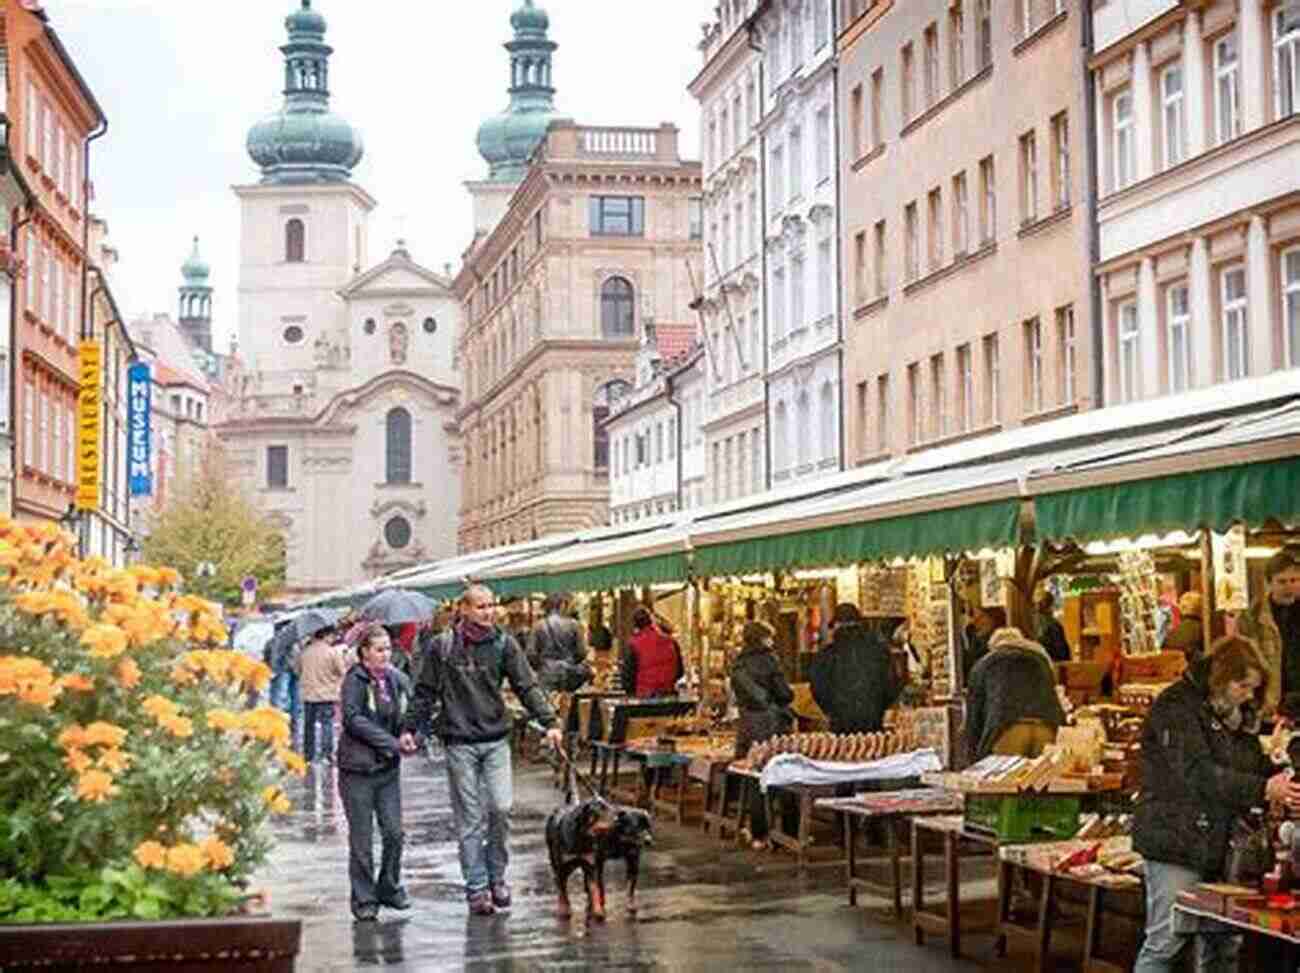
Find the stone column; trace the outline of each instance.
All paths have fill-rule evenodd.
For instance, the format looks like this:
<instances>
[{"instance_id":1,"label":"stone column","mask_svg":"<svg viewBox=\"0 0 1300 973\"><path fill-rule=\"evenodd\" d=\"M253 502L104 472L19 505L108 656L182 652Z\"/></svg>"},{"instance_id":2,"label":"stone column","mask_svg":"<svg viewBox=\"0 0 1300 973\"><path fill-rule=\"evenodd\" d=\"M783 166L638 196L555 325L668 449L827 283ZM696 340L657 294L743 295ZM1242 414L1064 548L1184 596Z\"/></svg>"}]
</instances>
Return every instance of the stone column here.
<instances>
[{"instance_id":1,"label":"stone column","mask_svg":"<svg viewBox=\"0 0 1300 973\"><path fill-rule=\"evenodd\" d=\"M1206 237L1196 237L1191 244L1188 262L1189 307L1191 324L1191 375L1188 381L1193 388L1213 385L1217 381L1215 365L1215 340L1217 332L1217 323L1213 317L1211 294L1211 273L1208 244Z\"/></svg>"},{"instance_id":2,"label":"stone column","mask_svg":"<svg viewBox=\"0 0 1300 973\"><path fill-rule=\"evenodd\" d=\"M1255 213L1250 220L1247 237L1246 272L1248 304L1248 323L1250 375L1258 377L1271 373L1276 367L1275 343L1275 328L1276 314L1272 292L1271 255L1264 218Z\"/></svg>"},{"instance_id":3,"label":"stone column","mask_svg":"<svg viewBox=\"0 0 1300 973\"><path fill-rule=\"evenodd\" d=\"M1136 167L1136 181L1141 181L1151 176L1153 171L1153 137L1154 129L1152 112L1154 107L1149 46L1147 42L1141 42L1134 48L1132 64L1132 81Z\"/></svg>"},{"instance_id":4,"label":"stone column","mask_svg":"<svg viewBox=\"0 0 1300 973\"><path fill-rule=\"evenodd\" d=\"M1268 27L1261 0L1241 0L1238 24L1240 55L1241 117L1243 134L1261 127L1271 115L1271 93L1266 82L1268 61L1271 57L1271 47L1268 36Z\"/></svg>"},{"instance_id":5,"label":"stone column","mask_svg":"<svg viewBox=\"0 0 1300 973\"><path fill-rule=\"evenodd\" d=\"M1157 377L1161 374L1160 362L1159 320L1154 262L1153 257L1145 256L1140 262L1137 291L1137 303L1139 334L1140 361L1138 398L1149 398L1157 396L1163 391Z\"/></svg>"},{"instance_id":6,"label":"stone column","mask_svg":"<svg viewBox=\"0 0 1300 973\"><path fill-rule=\"evenodd\" d=\"M1200 9L1191 9L1188 14L1183 30L1184 90L1188 158L1198 156L1208 148L1207 135L1207 105L1213 104L1207 81L1205 48L1202 33L1202 17Z\"/></svg>"}]
</instances>

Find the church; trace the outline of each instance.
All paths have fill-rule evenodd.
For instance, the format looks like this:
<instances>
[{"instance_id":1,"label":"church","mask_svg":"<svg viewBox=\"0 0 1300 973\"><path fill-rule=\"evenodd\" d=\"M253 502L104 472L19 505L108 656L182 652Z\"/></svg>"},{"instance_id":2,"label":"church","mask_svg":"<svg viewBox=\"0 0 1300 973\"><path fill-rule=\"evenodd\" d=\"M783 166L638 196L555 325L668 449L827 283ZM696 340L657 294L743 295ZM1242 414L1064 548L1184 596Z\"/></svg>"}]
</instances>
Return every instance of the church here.
<instances>
[{"instance_id":1,"label":"church","mask_svg":"<svg viewBox=\"0 0 1300 973\"><path fill-rule=\"evenodd\" d=\"M330 110L329 65L333 50L325 43L326 20L307 0L286 18L282 109L251 128L246 150L260 172L258 181L234 187L241 211L238 325L239 371L233 375L229 413L216 429L232 476L285 531L288 553L286 597L327 590L456 553L462 455L455 421L462 393L453 355L461 311L448 278L415 262L402 240L377 264L369 260L368 223L377 202L352 176L364 153L360 132Z\"/></svg>"}]
</instances>

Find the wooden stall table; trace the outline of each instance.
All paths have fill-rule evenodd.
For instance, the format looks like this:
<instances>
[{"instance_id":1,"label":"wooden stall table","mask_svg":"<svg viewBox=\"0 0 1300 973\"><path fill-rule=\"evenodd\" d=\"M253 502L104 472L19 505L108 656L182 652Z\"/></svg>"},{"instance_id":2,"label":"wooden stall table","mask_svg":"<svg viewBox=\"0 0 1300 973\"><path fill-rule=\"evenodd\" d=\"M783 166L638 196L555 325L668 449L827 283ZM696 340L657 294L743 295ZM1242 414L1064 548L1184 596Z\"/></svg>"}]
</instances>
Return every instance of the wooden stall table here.
<instances>
[{"instance_id":1,"label":"wooden stall table","mask_svg":"<svg viewBox=\"0 0 1300 973\"><path fill-rule=\"evenodd\" d=\"M889 792L864 792L851 797L819 799L815 807L836 812L842 818L845 841L846 871L850 906L856 906L859 890L887 895L891 899L895 916L902 914L902 847L906 839L900 839L899 828L906 827L910 817L960 812L963 805L962 795L929 787ZM885 831L885 857L866 858L860 863L870 865L889 864L892 882L889 886L875 882L857 874L859 863L857 841L862 825L873 821L882 824ZM906 858L911 866L916 867L909 854Z\"/></svg>"},{"instance_id":2,"label":"wooden stall table","mask_svg":"<svg viewBox=\"0 0 1300 973\"><path fill-rule=\"evenodd\" d=\"M1244 908L1242 903L1249 900L1236 900L1237 904L1224 915L1192 906L1180 901L1174 905L1175 930L1179 932L1193 932L1201 930L1204 919L1230 927L1223 931L1240 932L1244 937L1239 968L1245 970L1293 971L1300 965L1300 916L1294 913L1273 914L1278 919L1269 926L1259 924L1259 913L1269 911Z\"/></svg>"},{"instance_id":3,"label":"wooden stall table","mask_svg":"<svg viewBox=\"0 0 1300 973\"><path fill-rule=\"evenodd\" d=\"M948 937L951 956L960 957L961 937L965 932L983 931L996 927L996 922L975 924L963 922L961 911L960 861L964 850L971 850L985 854L996 853L998 840L989 835L967 829L962 815L938 815L911 818L913 928L915 944L923 946L926 933ZM927 910L924 901L924 838L926 834L937 836L943 844L946 910L942 912Z\"/></svg>"},{"instance_id":4,"label":"wooden stall table","mask_svg":"<svg viewBox=\"0 0 1300 973\"><path fill-rule=\"evenodd\" d=\"M727 770L732 758L732 754L695 754L686 772L691 779L702 784L704 789L704 805L701 817L701 831L707 835L713 828L713 836L720 840L725 840L727 830L733 830L734 822L727 812ZM734 828L738 832L738 825Z\"/></svg>"},{"instance_id":5,"label":"wooden stall table","mask_svg":"<svg viewBox=\"0 0 1300 973\"><path fill-rule=\"evenodd\" d=\"M672 773L676 768L687 768L692 758L687 754L666 750L662 750L646 745L639 746L635 740L623 746L622 755L633 763L640 764L645 773L638 773L635 791L624 790L616 781L612 793L620 801L647 809L653 813L658 811L677 816L677 822L681 823L680 796L675 792L672 798L660 799L660 791L664 772Z\"/></svg>"},{"instance_id":6,"label":"wooden stall table","mask_svg":"<svg viewBox=\"0 0 1300 973\"><path fill-rule=\"evenodd\" d=\"M769 813L769 841L794 853L798 869L802 871L810 865L841 865L845 859L837 857L813 861L808 853L816 804L819 800L835 797L837 789L846 785L842 783L821 785L789 784L769 786L767 794ZM760 772L747 768L729 767L728 773L740 779L742 791L734 821L738 834L747 815L748 804L747 795L748 789L759 788ZM795 834L788 834L784 829L783 816L773 812L775 792L784 792L794 795L798 803L798 822Z\"/></svg>"}]
</instances>

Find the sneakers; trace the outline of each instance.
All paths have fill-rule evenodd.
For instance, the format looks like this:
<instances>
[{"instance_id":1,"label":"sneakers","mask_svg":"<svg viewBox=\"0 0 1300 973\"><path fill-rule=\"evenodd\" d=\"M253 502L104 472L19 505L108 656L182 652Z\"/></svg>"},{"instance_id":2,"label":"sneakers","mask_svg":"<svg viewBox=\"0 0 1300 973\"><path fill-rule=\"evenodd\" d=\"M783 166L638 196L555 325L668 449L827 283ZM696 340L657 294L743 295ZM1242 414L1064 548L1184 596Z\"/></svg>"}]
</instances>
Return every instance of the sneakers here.
<instances>
[{"instance_id":1,"label":"sneakers","mask_svg":"<svg viewBox=\"0 0 1300 973\"><path fill-rule=\"evenodd\" d=\"M353 906L352 912L356 920L362 922L376 921L378 917L378 906L372 904Z\"/></svg>"},{"instance_id":2,"label":"sneakers","mask_svg":"<svg viewBox=\"0 0 1300 973\"><path fill-rule=\"evenodd\" d=\"M469 911L471 915L480 916L491 916L495 914L496 908L493 903L492 895L487 891L471 894L468 900Z\"/></svg>"},{"instance_id":3,"label":"sneakers","mask_svg":"<svg viewBox=\"0 0 1300 973\"><path fill-rule=\"evenodd\" d=\"M492 885L490 890L492 902L496 909L501 910L509 910L511 906L511 894L510 887L503 882Z\"/></svg>"},{"instance_id":4,"label":"sneakers","mask_svg":"<svg viewBox=\"0 0 1300 973\"><path fill-rule=\"evenodd\" d=\"M404 889L389 898L381 898L380 904L388 908L400 911L404 911L412 908L412 902L408 894Z\"/></svg>"}]
</instances>

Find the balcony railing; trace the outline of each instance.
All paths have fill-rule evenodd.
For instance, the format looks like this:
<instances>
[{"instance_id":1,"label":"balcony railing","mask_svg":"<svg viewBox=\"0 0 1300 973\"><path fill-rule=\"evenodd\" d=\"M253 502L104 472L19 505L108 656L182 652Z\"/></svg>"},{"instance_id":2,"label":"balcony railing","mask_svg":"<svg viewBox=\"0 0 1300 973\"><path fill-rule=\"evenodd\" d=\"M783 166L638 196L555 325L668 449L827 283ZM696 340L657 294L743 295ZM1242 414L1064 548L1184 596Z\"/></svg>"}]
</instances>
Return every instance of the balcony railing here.
<instances>
[{"instance_id":1,"label":"balcony railing","mask_svg":"<svg viewBox=\"0 0 1300 973\"><path fill-rule=\"evenodd\" d=\"M612 128L585 128L580 130L579 137L581 152L586 155L627 157L632 156L655 156L658 152L658 142L659 130L653 129Z\"/></svg>"}]
</instances>

